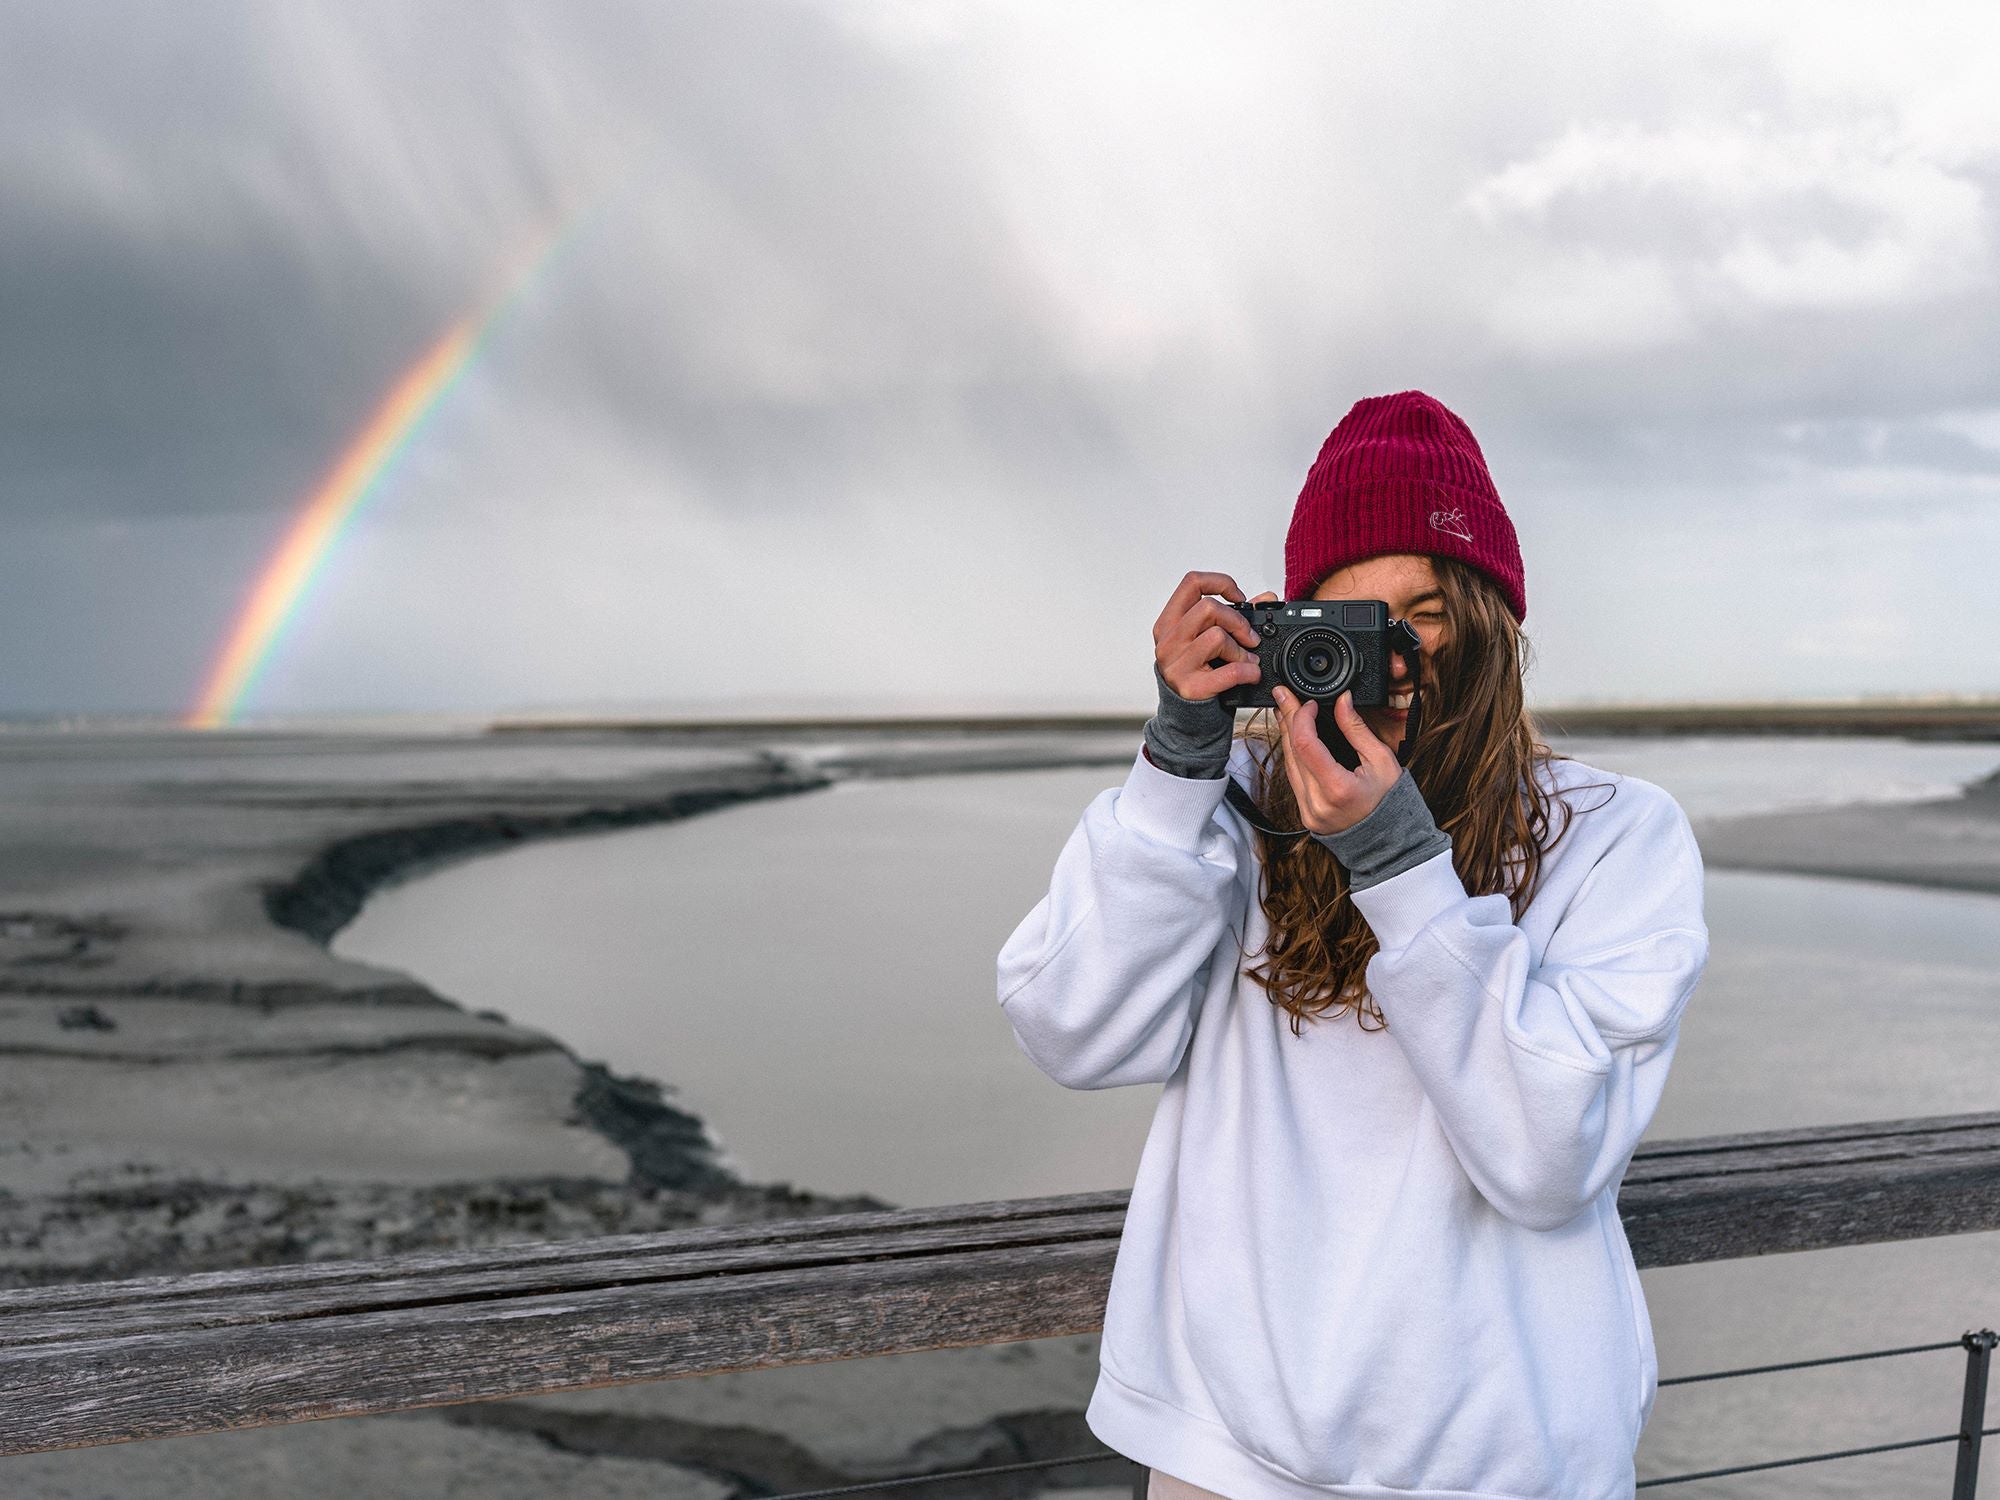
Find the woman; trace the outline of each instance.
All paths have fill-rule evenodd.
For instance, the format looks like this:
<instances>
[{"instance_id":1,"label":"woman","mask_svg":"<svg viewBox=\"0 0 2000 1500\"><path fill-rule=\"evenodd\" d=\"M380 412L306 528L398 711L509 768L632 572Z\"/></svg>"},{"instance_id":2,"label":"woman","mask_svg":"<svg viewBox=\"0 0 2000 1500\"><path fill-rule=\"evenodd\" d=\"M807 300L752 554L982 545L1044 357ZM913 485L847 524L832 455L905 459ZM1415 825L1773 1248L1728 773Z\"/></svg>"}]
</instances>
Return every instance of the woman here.
<instances>
[{"instance_id":1,"label":"woman","mask_svg":"<svg viewBox=\"0 0 2000 1500\"><path fill-rule=\"evenodd\" d=\"M1022 1051L1066 1088L1165 1084L1139 1166L1110 1289L1088 1426L1112 1448L1151 1468L1154 1496L1601 1500L1634 1492L1634 1453L1658 1376L1648 1312L1615 1204L1618 1184L1665 1085L1682 1010L1706 962L1701 856L1680 807L1659 787L1551 754L1523 709L1525 595L1518 546L1473 434L1434 398L1407 392L1360 401L1332 432L1305 482L1286 541L1286 598L1382 598L1421 640L1421 724L1400 765L1403 714L1336 701L1334 721L1361 758L1350 773L1321 742L1318 712L1281 688L1240 739L1218 693L1259 678L1252 633L1226 574L1189 573L1154 626L1161 703L1124 785L1094 799L1058 858L1050 889L999 953L999 997ZM1248 791L1259 828L1224 797L1232 778Z\"/></svg>"}]
</instances>

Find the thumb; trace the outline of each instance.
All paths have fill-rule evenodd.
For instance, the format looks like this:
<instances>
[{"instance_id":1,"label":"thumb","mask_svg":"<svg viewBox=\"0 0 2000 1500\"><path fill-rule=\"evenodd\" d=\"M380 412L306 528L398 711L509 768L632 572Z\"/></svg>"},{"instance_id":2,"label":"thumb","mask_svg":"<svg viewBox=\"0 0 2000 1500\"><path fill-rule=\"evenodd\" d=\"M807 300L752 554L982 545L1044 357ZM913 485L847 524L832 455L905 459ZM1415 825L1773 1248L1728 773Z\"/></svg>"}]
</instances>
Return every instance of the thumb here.
<instances>
[{"instance_id":1,"label":"thumb","mask_svg":"<svg viewBox=\"0 0 2000 1500\"><path fill-rule=\"evenodd\" d=\"M1351 689L1343 691L1335 701L1336 722L1343 730L1356 751L1365 762L1376 763L1386 756L1393 760L1394 753L1372 730L1353 703Z\"/></svg>"}]
</instances>

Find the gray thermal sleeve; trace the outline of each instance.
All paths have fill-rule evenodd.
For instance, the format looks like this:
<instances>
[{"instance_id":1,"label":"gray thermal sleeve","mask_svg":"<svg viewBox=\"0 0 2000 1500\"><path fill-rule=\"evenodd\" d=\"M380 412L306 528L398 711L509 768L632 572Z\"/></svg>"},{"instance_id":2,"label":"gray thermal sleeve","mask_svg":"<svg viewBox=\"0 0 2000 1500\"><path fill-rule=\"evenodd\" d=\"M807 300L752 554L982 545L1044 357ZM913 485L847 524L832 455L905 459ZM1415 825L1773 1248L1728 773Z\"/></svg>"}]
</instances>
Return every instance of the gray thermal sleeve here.
<instances>
[{"instance_id":1,"label":"gray thermal sleeve","mask_svg":"<svg viewBox=\"0 0 2000 1500\"><path fill-rule=\"evenodd\" d=\"M1332 852L1349 873L1350 890L1359 890L1381 883L1452 847L1450 836L1439 829L1407 766L1374 810L1353 826L1336 833L1311 835Z\"/></svg>"},{"instance_id":2,"label":"gray thermal sleeve","mask_svg":"<svg viewBox=\"0 0 2000 1500\"><path fill-rule=\"evenodd\" d=\"M1153 669L1159 692L1159 710L1145 725L1144 738L1151 763L1173 775L1195 779L1218 779L1225 773L1234 732L1235 713L1215 700L1187 700L1170 688L1156 661Z\"/></svg>"}]
</instances>

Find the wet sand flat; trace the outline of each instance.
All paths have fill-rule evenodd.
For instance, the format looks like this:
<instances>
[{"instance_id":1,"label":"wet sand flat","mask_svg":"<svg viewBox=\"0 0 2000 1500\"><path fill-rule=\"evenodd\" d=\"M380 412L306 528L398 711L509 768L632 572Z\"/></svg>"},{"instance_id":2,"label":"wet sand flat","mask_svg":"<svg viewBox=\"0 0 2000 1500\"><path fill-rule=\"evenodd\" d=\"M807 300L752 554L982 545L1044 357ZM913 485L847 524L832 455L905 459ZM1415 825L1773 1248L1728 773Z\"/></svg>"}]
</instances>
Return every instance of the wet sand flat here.
<instances>
[{"instance_id":1,"label":"wet sand flat","mask_svg":"<svg viewBox=\"0 0 2000 1500\"><path fill-rule=\"evenodd\" d=\"M874 734L802 748L718 735L600 735L569 729L504 735L0 733L0 1283L22 1284L346 1256L504 1239L529 1240L878 1206L875 1200L742 1182L720 1165L702 1121L672 1103L672 1080L623 1079L577 1059L556 1038L452 1005L407 976L334 957L325 942L374 889L439 862L536 838L660 822L824 787L838 777L1128 757L1125 736Z\"/></svg>"},{"instance_id":2,"label":"wet sand flat","mask_svg":"<svg viewBox=\"0 0 2000 1500\"><path fill-rule=\"evenodd\" d=\"M1696 830L1706 861L1717 867L1888 881L1919 886L2000 894L2000 778L1999 774L1969 786L1961 796L1917 803L1838 808L1758 815L1696 824Z\"/></svg>"}]
</instances>

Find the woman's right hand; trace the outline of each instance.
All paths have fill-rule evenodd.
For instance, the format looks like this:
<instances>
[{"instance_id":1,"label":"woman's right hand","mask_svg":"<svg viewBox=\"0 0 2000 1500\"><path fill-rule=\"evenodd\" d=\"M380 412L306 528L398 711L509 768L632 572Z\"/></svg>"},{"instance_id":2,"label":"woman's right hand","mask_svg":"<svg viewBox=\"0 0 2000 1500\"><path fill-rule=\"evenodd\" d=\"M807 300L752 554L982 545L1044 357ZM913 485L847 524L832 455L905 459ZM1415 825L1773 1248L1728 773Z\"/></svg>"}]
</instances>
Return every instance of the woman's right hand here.
<instances>
[{"instance_id":1,"label":"woman's right hand","mask_svg":"<svg viewBox=\"0 0 2000 1500\"><path fill-rule=\"evenodd\" d=\"M1245 602L1239 586L1225 573L1193 571L1186 574L1156 621L1153 631L1156 666L1169 687L1182 698L1204 702L1235 686L1258 680L1261 671L1255 649L1260 637L1241 613L1221 600ZM1250 603L1278 599L1278 595L1267 590ZM1222 665L1209 666L1219 658Z\"/></svg>"}]
</instances>

